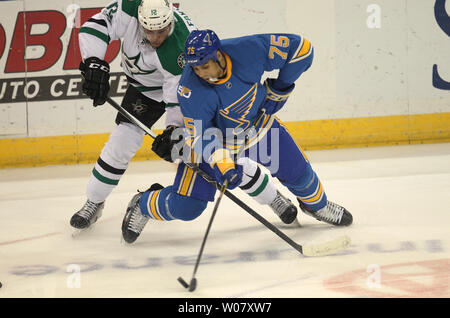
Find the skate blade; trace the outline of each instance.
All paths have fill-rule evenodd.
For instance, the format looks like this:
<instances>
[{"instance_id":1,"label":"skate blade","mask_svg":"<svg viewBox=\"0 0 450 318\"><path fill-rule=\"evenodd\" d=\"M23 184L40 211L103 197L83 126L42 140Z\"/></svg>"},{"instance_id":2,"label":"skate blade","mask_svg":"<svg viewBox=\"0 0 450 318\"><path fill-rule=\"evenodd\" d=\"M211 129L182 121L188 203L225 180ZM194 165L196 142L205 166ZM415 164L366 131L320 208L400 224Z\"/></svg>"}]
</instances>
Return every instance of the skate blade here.
<instances>
[{"instance_id":1,"label":"skate blade","mask_svg":"<svg viewBox=\"0 0 450 318\"><path fill-rule=\"evenodd\" d=\"M81 237L90 233L94 230L96 224L95 223L93 224L87 228L83 229L74 229L74 230L71 235L73 237L71 238L76 238Z\"/></svg>"},{"instance_id":2,"label":"skate blade","mask_svg":"<svg viewBox=\"0 0 450 318\"><path fill-rule=\"evenodd\" d=\"M293 222L289 224L281 223L279 226L279 228L288 229L296 229L302 227L302 226L299 221L297 217Z\"/></svg>"},{"instance_id":3,"label":"skate blade","mask_svg":"<svg viewBox=\"0 0 450 318\"><path fill-rule=\"evenodd\" d=\"M123 246L129 247L129 246L133 245L133 243L129 243L124 240L123 236L121 236L120 239L120 244Z\"/></svg>"},{"instance_id":4,"label":"skate blade","mask_svg":"<svg viewBox=\"0 0 450 318\"><path fill-rule=\"evenodd\" d=\"M298 227L302 227L301 223L299 221L297 217L290 225L289 223L289 227L298 228Z\"/></svg>"}]
</instances>

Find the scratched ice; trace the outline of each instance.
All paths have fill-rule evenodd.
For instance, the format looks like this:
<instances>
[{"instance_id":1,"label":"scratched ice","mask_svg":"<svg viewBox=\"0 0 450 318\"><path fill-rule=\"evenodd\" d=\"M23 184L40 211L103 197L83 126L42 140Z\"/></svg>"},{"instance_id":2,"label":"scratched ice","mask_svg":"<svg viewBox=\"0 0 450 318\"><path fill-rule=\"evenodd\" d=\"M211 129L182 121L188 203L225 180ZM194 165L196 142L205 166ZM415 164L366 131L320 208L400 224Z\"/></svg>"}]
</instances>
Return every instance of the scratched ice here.
<instances>
[{"instance_id":1,"label":"scratched ice","mask_svg":"<svg viewBox=\"0 0 450 318\"><path fill-rule=\"evenodd\" d=\"M0 280L3 284L0 297L282 297L450 297L450 144L438 144L338 150L308 151L308 155L323 183L330 199L342 204L354 214L354 224L348 228L333 228L300 213L301 228L285 228L268 208L259 206L241 192L233 191L243 200L300 244L319 243L347 234L353 239L350 247L337 255L315 258L303 257L226 197L222 201L207 242L202 263L197 273L198 285L195 293L190 293L177 282L178 275L190 280L197 254L212 210L213 204L194 222L153 222L148 224L138 241L132 246L120 245L120 226L127 203L137 189L144 190L154 182L170 185L176 169L166 162L133 162L118 186L107 200L103 216L93 230L74 239L69 224L70 217L84 202L84 191L93 164L0 170ZM284 188L279 189L295 201Z\"/></svg>"}]
</instances>

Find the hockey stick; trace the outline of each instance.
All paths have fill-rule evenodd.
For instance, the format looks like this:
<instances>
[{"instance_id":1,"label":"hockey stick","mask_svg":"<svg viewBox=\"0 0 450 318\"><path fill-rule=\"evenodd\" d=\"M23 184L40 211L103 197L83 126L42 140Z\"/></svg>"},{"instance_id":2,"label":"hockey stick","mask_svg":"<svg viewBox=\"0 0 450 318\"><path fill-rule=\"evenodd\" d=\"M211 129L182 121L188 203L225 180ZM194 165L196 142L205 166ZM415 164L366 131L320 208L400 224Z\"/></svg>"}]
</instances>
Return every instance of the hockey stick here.
<instances>
[{"instance_id":1,"label":"hockey stick","mask_svg":"<svg viewBox=\"0 0 450 318\"><path fill-rule=\"evenodd\" d=\"M197 270L199 266L208 235L210 231L212 224L222 198L225 192L228 185L228 180L226 180L223 185L218 198L216 202L210 219L202 242L200 250L198 255L190 283L188 284L181 276L177 279L183 287L187 288L190 292L193 292L196 288L197 284L197 280L195 277Z\"/></svg>"},{"instance_id":2,"label":"hockey stick","mask_svg":"<svg viewBox=\"0 0 450 318\"><path fill-rule=\"evenodd\" d=\"M107 96L106 101L113 107L134 124L140 128L148 135L154 139L157 137L157 134L155 133L148 127L141 122L125 109L114 101L111 97Z\"/></svg>"},{"instance_id":3,"label":"hockey stick","mask_svg":"<svg viewBox=\"0 0 450 318\"><path fill-rule=\"evenodd\" d=\"M227 190L225 190L224 194L239 206L273 232L288 244L303 255L310 257L324 256L337 253L348 247L351 242L349 236L342 236L322 244L304 245L298 244L272 224ZM134 124L141 128L144 132L153 138L157 136L154 132L137 119L131 114L109 97L107 97L107 102ZM215 186L217 189L221 190L221 185L218 183L210 176L200 169L195 165L191 163L186 163L187 166L192 169L208 182Z\"/></svg>"},{"instance_id":4,"label":"hockey stick","mask_svg":"<svg viewBox=\"0 0 450 318\"><path fill-rule=\"evenodd\" d=\"M220 194L218 200L217 200L212 213L206 232L204 236L200 250L197 258L192 277L189 284L184 280L181 276L177 279L183 287L187 288L191 293L196 289L197 283L195 276L200 263L206 241L210 230L220 202L224 194L227 190L228 184L228 180L225 180L223 186L219 186L216 182L216 187L220 190ZM249 137L255 130L255 128L259 123L265 114L265 109L261 109L259 112L257 117L247 132L245 136L245 140L243 144L240 148L236 155L236 161L244 151L248 143ZM198 166L193 165L199 170Z\"/></svg>"}]
</instances>

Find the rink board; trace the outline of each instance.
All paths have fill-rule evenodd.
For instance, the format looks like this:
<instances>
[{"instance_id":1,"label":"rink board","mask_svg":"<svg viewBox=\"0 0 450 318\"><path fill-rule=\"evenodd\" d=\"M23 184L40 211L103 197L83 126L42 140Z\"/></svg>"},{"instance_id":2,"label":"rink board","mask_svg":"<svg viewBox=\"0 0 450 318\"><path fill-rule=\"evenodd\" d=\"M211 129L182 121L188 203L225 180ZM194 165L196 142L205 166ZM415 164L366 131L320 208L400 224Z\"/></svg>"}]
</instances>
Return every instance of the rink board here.
<instances>
[{"instance_id":1,"label":"rink board","mask_svg":"<svg viewBox=\"0 0 450 318\"><path fill-rule=\"evenodd\" d=\"M305 150L392 145L415 144L441 142L450 142L450 113L437 114L406 116L375 117L350 119L321 120L305 122L286 122L285 125L291 133L298 144ZM4 154L0 160L0 168L50 165L51 164L72 164L94 162L96 161L104 144L108 139L109 134L92 134L90 135L8 139L0 139L0 153ZM152 138L145 136L143 145L133 160L150 160L161 159L151 151Z\"/></svg>"}]
</instances>

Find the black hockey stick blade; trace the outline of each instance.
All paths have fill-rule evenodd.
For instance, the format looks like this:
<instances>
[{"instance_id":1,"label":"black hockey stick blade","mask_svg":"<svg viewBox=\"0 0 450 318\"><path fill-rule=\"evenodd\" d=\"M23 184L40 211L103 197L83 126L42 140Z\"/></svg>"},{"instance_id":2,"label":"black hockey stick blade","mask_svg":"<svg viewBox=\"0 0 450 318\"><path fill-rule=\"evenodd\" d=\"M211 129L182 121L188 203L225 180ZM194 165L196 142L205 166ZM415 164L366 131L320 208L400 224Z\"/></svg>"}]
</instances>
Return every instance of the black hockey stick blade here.
<instances>
[{"instance_id":1,"label":"black hockey stick blade","mask_svg":"<svg viewBox=\"0 0 450 318\"><path fill-rule=\"evenodd\" d=\"M190 282L190 284L187 283L182 277L178 277L178 282L185 288L189 290L189 292L191 292L195 291L197 285L197 281L196 278L193 277Z\"/></svg>"},{"instance_id":2,"label":"black hockey stick blade","mask_svg":"<svg viewBox=\"0 0 450 318\"><path fill-rule=\"evenodd\" d=\"M192 292L195 291L197 285L197 281L196 278L192 278L190 282L188 290L190 291L188 292Z\"/></svg>"},{"instance_id":3,"label":"black hockey stick blade","mask_svg":"<svg viewBox=\"0 0 450 318\"><path fill-rule=\"evenodd\" d=\"M189 288L189 284L181 277L178 277L177 281L178 279L178 281L183 287L187 289Z\"/></svg>"}]
</instances>

